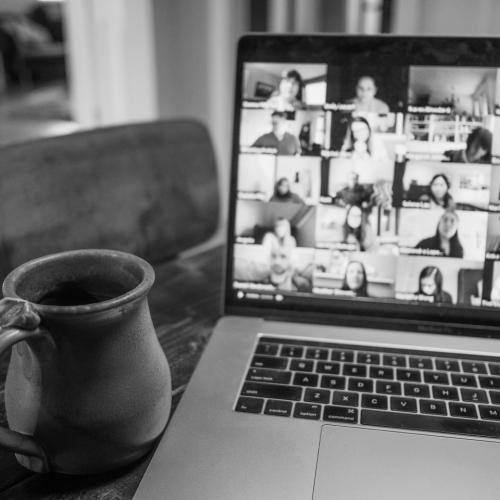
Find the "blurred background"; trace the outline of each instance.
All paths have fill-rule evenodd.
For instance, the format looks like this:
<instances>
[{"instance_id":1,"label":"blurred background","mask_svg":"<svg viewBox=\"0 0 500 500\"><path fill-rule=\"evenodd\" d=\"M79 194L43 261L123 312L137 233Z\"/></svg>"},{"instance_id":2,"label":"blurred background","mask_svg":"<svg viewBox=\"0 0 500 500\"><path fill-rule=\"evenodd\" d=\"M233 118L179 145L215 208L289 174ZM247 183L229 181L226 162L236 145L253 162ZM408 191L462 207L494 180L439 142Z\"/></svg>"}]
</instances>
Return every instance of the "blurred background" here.
<instances>
[{"instance_id":1,"label":"blurred background","mask_svg":"<svg viewBox=\"0 0 500 500\"><path fill-rule=\"evenodd\" d=\"M499 34L500 1L494 0L76 0L0 0L0 146L42 136L69 133L76 130L129 122L178 117L192 117L200 119L209 127L217 154L222 194L227 192L231 135L236 40L245 32L316 33L476 34Z\"/></svg>"}]
</instances>

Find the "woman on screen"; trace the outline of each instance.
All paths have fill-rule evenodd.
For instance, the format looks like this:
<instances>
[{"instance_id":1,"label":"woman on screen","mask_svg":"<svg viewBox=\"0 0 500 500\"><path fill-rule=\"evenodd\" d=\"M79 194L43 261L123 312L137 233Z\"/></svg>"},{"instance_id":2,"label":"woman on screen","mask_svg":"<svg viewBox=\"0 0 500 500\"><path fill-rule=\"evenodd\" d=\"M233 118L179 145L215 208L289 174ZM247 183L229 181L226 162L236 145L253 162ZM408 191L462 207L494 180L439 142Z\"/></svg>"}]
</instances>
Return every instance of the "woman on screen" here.
<instances>
[{"instance_id":1,"label":"woman on screen","mask_svg":"<svg viewBox=\"0 0 500 500\"><path fill-rule=\"evenodd\" d=\"M292 69L283 73L278 88L268 100L266 105L280 111L292 111L304 109L305 105L302 101L303 79L298 71Z\"/></svg>"},{"instance_id":2,"label":"woman on screen","mask_svg":"<svg viewBox=\"0 0 500 500\"><path fill-rule=\"evenodd\" d=\"M342 243L351 244L355 244L355 250L362 251L367 251L373 248L374 244L373 235L368 220L366 219L366 215L360 207L356 205L352 205L347 208L345 221L342 227L343 231L343 239Z\"/></svg>"},{"instance_id":3,"label":"woman on screen","mask_svg":"<svg viewBox=\"0 0 500 500\"><path fill-rule=\"evenodd\" d=\"M341 290L353 292L355 297L368 297L367 288L367 277L364 265L358 261L350 261L347 265Z\"/></svg>"},{"instance_id":4,"label":"woman on screen","mask_svg":"<svg viewBox=\"0 0 500 500\"><path fill-rule=\"evenodd\" d=\"M346 138L342 147L342 151L351 153L354 158L367 159L371 158L373 150L372 141L372 134L369 122L363 116L355 116L350 121L346 135Z\"/></svg>"},{"instance_id":5,"label":"woman on screen","mask_svg":"<svg viewBox=\"0 0 500 500\"><path fill-rule=\"evenodd\" d=\"M423 268L419 276L419 288L417 293L418 295L433 296L433 303L452 303L452 299L450 294L442 289L443 285L443 277L439 268L434 266L428 266Z\"/></svg>"},{"instance_id":6,"label":"woman on screen","mask_svg":"<svg viewBox=\"0 0 500 500\"><path fill-rule=\"evenodd\" d=\"M448 257L463 258L464 251L459 239L458 232L458 216L453 209L446 209L439 220L435 235L431 237L421 240L416 246L415 248L441 251L444 256Z\"/></svg>"},{"instance_id":7,"label":"woman on screen","mask_svg":"<svg viewBox=\"0 0 500 500\"><path fill-rule=\"evenodd\" d=\"M445 174L439 173L432 178L429 187L429 193L421 196L420 201L429 201L432 207L453 208L455 204L454 203L453 198L449 192L451 184L448 178Z\"/></svg>"},{"instance_id":8,"label":"woman on screen","mask_svg":"<svg viewBox=\"0 0 500 500\"><path fill-rule=\"evenodd\" d=\"M270 198L270 202L285 202L292 203L305 204L301 197L297 194L291 191L290 186L290 182L286 177L282 177L276 182L273 196Z\"/></svg>"},{"instance_id":9,"label":"woman on screen","mask_svg":"<svg viewBox=\"0 0 500 500\"><path fill-rule=\"evenodd\" d=\"M292 235L290 221L281 217L274 222L274 227L272 232L267 232L264 236L261 244L269 249L273 249L278 247L293 248L297 247L296 240Z\"/></svg>"}]
</instances>

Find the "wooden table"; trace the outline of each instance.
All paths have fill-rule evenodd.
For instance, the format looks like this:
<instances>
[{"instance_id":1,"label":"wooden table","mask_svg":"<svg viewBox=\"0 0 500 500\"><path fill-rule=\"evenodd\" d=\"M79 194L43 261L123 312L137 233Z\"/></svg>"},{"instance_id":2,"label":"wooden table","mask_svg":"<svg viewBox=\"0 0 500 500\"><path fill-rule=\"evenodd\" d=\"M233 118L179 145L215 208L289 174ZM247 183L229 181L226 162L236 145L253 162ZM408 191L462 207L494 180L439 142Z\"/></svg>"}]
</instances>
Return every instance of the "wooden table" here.
<instances>
[{"instance_id":1,"label":"wooden table","mask_svg":"<svg viewBox=\"0 0 500 500\"><path fill-rule=\"evenodd\" d=\"M223 247L216 247L193 256L181 259L156 267L156 281L148 298L153 320L162 346L170 363L173 387L173 409L175 409L192 374L216 321L221 314ZM56 499L61 500L69 498L118 500L132 498L149 462L150 456L122 470L97 476L74 477L57 474L33 474L18 465L12 453L0 450L0 499ZM0 361L0 425L6 425L4 402L4 386L9 357L4 355Z\"/></svg>"}]
</instances>

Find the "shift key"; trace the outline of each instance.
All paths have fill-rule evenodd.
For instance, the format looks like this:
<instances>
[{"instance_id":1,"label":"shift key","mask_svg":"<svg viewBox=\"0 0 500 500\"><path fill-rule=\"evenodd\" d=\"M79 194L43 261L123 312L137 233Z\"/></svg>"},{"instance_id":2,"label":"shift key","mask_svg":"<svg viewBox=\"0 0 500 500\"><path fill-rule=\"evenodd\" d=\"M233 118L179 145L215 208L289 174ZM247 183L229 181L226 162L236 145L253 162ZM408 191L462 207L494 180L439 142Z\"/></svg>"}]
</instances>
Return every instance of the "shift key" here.
<instances>
[{"instance_id":1,"label":"shift key","mask_svg":"<svg viewBox=\"0 0 500 500\"><path fill-rule=\"evenodd\" d=\"M293 400L297 401L301 399L302 393L302 389L301 387L272 384L263 384L248 382L244 384L241 394L243 396L247 396L288 400Z\"/></svg>"}]
</instances>

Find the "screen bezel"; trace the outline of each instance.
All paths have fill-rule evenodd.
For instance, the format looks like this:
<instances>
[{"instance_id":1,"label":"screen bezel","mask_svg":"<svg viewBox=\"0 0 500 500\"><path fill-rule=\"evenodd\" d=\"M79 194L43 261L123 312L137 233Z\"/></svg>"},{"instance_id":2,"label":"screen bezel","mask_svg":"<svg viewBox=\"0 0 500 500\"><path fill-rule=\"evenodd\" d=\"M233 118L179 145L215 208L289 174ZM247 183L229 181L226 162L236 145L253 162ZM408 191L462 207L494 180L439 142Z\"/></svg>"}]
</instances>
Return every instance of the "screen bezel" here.
<instances>
[{"instance_id":1,"label":"screen bezel","mask_svg":"<svg viewBox=\"0 0 500 500\"><path fill-rule=\"evenodd\" d=\"M337 324L398 329L457 335L471 335L492 338L500 338L500 332L496 328L500 315L500 309L477 308L437 305L430 306L390 302L359 302L351 299L314 297L313 302L297 304L294 299L280 304L252 299L238 299L233 285L234 233L237 196L237 172L239 153L239 139L241 115L243 64L250 62L261 62L328 63L328 54L335 43L343 49L366 47L375 51L397 42L400 64L436 65L438 58L446 55L446 61L442 61L442 66L478 66L478 60L470 57L476 53L481 54L481 66L494 66L500 68L500 38L482 37L442 37L381 35L373 36L345 35L256 35L244 35L238 42L238 49L234 99L234 113L230 184L225 276L224 314L238 314L284 320L294 320L325 324ZM462 50L465 43L469 50Z\"/></svg>"}]
</instances>

